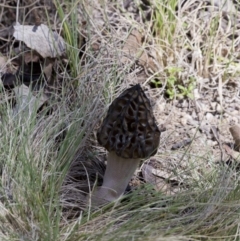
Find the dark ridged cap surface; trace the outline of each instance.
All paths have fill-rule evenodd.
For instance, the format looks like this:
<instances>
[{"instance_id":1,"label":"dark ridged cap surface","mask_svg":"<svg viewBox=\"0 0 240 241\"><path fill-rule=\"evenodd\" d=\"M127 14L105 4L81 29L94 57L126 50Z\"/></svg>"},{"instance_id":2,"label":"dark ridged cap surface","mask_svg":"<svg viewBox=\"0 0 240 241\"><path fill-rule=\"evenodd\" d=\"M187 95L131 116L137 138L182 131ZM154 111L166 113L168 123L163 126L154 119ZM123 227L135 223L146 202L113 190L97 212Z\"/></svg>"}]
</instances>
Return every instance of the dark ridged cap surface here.
<instances>
[{"instance_id":1,"label":"dark ridged cap surface","mask_svg":"<svg viewBox=\"0 0 240 241\"><path fill-rule=\"evenodd\" d=\"M158 148L160 139L160 132L156 124L151 105L149 100L139 84L138 84L126 90L118 97L114 100L110 106L107 114L97 134L97 137L99 144L106 148L109 152L114 151L119 156L125 158L146 158L155 154Z\"/></svg>"}]
</instances>

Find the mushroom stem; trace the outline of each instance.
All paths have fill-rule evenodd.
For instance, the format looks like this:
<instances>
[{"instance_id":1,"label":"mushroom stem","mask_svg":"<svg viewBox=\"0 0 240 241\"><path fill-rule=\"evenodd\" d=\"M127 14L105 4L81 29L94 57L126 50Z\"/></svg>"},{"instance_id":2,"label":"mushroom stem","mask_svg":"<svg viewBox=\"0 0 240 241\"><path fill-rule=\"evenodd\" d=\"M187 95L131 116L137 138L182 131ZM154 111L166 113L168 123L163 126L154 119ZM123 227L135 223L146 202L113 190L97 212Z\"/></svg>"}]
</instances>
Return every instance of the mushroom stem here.
<instances>
[{"instance_id":1,"label":"mushroom stem","mask_svg":"<svg viewBox=\"0 0 240 241\"><path fill-rule=\"evenodd\" d=\"M101 205L105 203L113 201L119 198L124 192L127 186L139 164L141 159L140 158L136 159L127 159L117 156L113 151L108 153L107 166L104 176L103 183L101 187L97 187L93 192L92 201L92 205L95 206Z\"/></svg>"}]
</instances>

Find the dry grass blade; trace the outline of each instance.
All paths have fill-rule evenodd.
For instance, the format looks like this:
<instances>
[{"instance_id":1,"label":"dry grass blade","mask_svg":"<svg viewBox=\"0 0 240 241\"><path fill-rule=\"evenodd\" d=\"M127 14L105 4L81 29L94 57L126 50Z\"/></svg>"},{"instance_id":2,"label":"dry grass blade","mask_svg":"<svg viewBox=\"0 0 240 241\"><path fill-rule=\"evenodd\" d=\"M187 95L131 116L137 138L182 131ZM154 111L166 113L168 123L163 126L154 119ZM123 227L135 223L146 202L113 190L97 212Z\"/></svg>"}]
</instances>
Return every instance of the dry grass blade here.
<instances>
[{"instance_id":1,"label":"dry grass blade","mask_svg":"<svg viewBox=\"0 0 240 241\"><path fill-rule=\"evenodd\" d=\"M228 166L228 162L218 157L219 148L212 133L213 128L219 129L219 138L230 156L236 158L236 153L226 146L232 139L229 132L229 124L240 122L239 77L240 70L239 47L240 25L239 4L231 1L195 1L159 0L113 1L108 0L80 1L13 1L5 0L0 5L0 49L1 73L13 73L21 64L17 63L17 59L33 61L32 51L23 43L13 39L12 24L17 18L21 25L35 25L44 24L63 37L67 47L66 53L59 58L49 59L37 56L35 60L47 74L47 82L42 90L48 98L43 106L35 97L36 103L28 113L20 109L13 118L12 114L16 99L13 92L0 86L0 240L7 240L56 241L89 240L238 240L240 236L239 231L239 165ZM95 186L102 184L105 170L106 152L98 146L96 139L96 131L111 102L125 89L129 88L132 84L141 84L152 103L154 115L158 123L166 127L166 131L162 133L160 144L153 167L147 166L151 161L142 164L151 175L147 177L139 169L131 183L132 191L117 201L96 210L86 205L86 197ZM161 181L155 191L153 185L157 185L156 177L172 185L164 185ZM29 86L30 95L38 96L39 91ZM184 140L189 140L189 146L181 145L171 149Z\"/></svg>"}]
</instances>

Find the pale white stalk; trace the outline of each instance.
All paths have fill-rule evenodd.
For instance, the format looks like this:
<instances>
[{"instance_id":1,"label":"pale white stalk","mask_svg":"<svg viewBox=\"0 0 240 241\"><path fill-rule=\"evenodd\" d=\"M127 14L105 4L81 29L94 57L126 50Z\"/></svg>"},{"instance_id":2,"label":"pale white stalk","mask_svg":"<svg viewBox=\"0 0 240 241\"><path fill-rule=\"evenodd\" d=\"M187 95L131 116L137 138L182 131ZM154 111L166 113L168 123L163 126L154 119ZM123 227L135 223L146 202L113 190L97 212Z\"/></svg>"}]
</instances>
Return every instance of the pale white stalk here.
<instances>
[{"instance_id":1,"label":"pale white stalk","mask_svg":"<svg viewBox=\"0 0 240 241\"><path fill-rule=\"evenodd\" d=\"M115 152L110 152L108 155L107 163L107 167L105 172L102 186L95 189L92 194L92 205L94 206L98 206L108 202L111 202L117 200L123 194L126 189L127 186L139 164L141 159L125 159L116 155Z\"/></svg>"}]
</instances>

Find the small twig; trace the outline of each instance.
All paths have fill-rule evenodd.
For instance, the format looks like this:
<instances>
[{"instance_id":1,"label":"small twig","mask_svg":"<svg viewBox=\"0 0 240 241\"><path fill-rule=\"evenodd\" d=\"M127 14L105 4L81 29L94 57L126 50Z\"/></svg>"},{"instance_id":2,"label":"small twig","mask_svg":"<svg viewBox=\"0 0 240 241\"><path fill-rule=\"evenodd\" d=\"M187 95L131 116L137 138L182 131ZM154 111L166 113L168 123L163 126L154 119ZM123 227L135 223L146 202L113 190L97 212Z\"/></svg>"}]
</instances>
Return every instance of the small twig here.
<instances>
[{"instance_id":1,"label":"small twig","mask_svg":"<svg viewBox=\"0 0 240 241\"><path fill-rule=\"evenodd\" d=\"M193 139L189 138L187 139L174 144L173 145L171 148L171 150L174 150L182 148L190 144L191 144L192 140Z\"/></svg>"},{"instance_id":2,"label":"small twig","mask_svg":"<svg viewBox=\"0 0 240 241\"><path fill-rule=\"evenodd\" d=\"M240 125L235 125L231 127L230 126L229 130L233 138L235 143L234 144L234 149L237 151L239 151L240 147Z\"/></svg>"},{"instance_id":3,"label":"small twig","mask_svg":"<svg viewBox=\"0 0 240 241\"><path fill-rule=\"evenodd\" d=\"M211 129L215 139L218 143L221 153L221 159L223 162L224 150L222 146L222 142L221 142L217 128L215 126L211 126Z\"/></svg>"},{"instance_id":4,"label":"small twig","mask_svg":"<svg viewBox=\"0 0 240 241\"><path fill-rule=\"evenodd\" d=\"M18 0L17 2L16 15L16 23L19 23L19 20L18 22L19 18L19 5L20 1Z\"/></svg>"},{"instance_id":5,"label":"small twig","mask_svg":"<svg viewBox=\"0 0 240 241\"><path fill-rule=\"evenodd\" d=\"M8 5L5 5L0 3L0 7L6 8L17 9L22 9L27 8L33 6L40 1L38 0L30 4L25 6L21 6L17 5L16 7ZM19 4L19 0L18 0L18 4Z\"/></svg>"}]
</instances>

